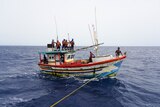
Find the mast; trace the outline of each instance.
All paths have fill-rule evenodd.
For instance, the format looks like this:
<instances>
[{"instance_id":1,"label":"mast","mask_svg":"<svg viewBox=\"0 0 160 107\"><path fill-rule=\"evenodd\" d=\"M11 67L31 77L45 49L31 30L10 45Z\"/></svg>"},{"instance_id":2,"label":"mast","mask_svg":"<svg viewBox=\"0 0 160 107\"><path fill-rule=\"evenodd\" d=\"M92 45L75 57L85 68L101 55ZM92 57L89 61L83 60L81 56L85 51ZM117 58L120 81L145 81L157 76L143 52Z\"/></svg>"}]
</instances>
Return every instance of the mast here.
<instances>
[{"instance_id":1,"label":"mast","mask_svg":"<svg viewBox=\"0 0 160 107\"><path fill-rule=\"evenodd\" d=\"M95 9L95 29L97 33L97 23L96 12L96 6Z\"/></svg>"},{"instance_id":2,"label":"mast","mask_svg":"<svg viewBox=\"0 0 160 107\"><path fill-rule=\"evenodd\" d=\"M95 28L93 24L92 28L93 26L93 32L95 41L95 45L96 45L94 49L96 52L96 56L98 56L98 44L97 46L98 42L97 31L97 25L96 12L96 6L95 9Z\"/></svg>"},{"instance_id":3,"label":"mast","mask_svg":"<svg viewBox=\"0 0 160 107\"><path fill-rule=\"evenodd\" d=\"M94 42L92 33L90 27L89 23L88 26L90 34L92 41L93 46L94 44Z\"/></svg>"},{"instance_id":4,"label":"mast","mask_svg":"<svg viewBox=\"0 0 160 107\"><path fill-rule=\"evenodd\" d=\"M57 41L58 39L58 30L56 21L56 17L54 18L55 20L56 31Z\"/></svg>"}]
</instances>

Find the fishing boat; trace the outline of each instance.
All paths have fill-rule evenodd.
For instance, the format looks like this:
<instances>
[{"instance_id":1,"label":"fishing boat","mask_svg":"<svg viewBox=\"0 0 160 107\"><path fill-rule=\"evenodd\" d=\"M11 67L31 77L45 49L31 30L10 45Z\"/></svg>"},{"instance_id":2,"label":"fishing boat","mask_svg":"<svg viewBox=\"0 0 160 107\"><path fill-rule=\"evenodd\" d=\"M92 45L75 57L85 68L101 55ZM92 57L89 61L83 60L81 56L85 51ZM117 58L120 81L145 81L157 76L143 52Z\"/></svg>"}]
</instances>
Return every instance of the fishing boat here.
<instances>
[{"instance_id":1,"label":"fishing boat","mask_svg":"<svg viewBox=\"0 0 160 107\"><path fill-rule=\"evenodd\" d=\"M81 51L81 50L93 47L96 47L97 50L96 51L98 50L98 46L102 44L103 43L99 44L98 44L87 47L82 48L74 50L70 49L65 50L59 49L61 50L52 47L52 44L48 44L47 47L47 51L41 52L39 52L39 63L38 63L40 70L41 73L48 74L59 77L80 77L84 78L103 77L115 77L123 61L126 57L126 54L120 55L121 56L105 55L101 55L101 56L96 54L95 57L90 51L90 57L87 59L75 59L75 54L76 56L77 51Z\"/></svg>"},{"instance_id":2,"label":"fishing boat","mask_svg":"<svg viewBox=\"0 0 160 107\"><path fill-rule=\"evenodd\" d=\"M126 57L126 54L122 54L118 56L110 55L98 55L99 44L100 45L104 44L102 43L98 44L97 31L97 27L94 27L94 25L92 25L93 29L93 31L94 32L90 32L92 38L95 38L91 41L94 41L94 45L91 45L91 46L78 49L74 50L75 49L57 49L50 44L47 44L47 51L41 52L39 52L39 63L38 63L40 70L41 73L46 74L52 75L58 77L74 77L91 78L95 77L100 78L108 77L112 77L116 76L117 72L118 72L121 65L123 61ZM77 51L80 51L84 49L91 48L93 46L96 54L95 57L90 51L90 57L87 59L75 59L75 54L76 56ZM91 31L90 28L89 26L89 30Z\"/></svg>"},{"instance_id":3,"label":"fishing boat","mask_svg":"<svg viewBox=\"0 0 160 107\"><path fill-rule=\"evenodd\" d=\"M126 55L122 55L118 57L115 57L111 55L95 56L97 57L92 58L92 62L89 61L89 59L85 59L75 60L74 58L76 51L65 51L59 50L61 51L53 50L55 51L39 52L40 57L40 61L38 64L40 68L41 73L50 74L54 76L61 77L71 77L69 76L88 78L92 78L97 76L100 77L111 77L116 76L117 73L123 61L126 57ZM42 60L42 55L46 55L48 59L46 63L43 58Z\"/></svg>"}]
</instances>

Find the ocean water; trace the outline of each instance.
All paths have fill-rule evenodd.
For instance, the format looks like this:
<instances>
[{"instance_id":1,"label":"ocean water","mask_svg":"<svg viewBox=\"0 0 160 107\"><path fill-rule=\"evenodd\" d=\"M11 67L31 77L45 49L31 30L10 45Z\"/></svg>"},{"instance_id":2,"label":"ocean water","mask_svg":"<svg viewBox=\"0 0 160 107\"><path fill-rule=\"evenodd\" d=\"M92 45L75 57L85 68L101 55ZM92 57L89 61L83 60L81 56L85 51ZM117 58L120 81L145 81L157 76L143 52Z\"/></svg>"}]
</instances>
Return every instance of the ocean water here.
<instances>
[{"instance_id":1,"label":"ocean water","mask_svg":"<svg viewBox=\"0 0 160 107\"><path fill-rule=\"evenodd\" d=\"M109 78L92 81L74 94L63 101L56 106L59 107L160 107L160 47L121 47L122 52L127 51L127 57L122 64L120 70L115 78ZM46 47L42 47L16 46L0 46L0 107L48 107L72 91L83 84L86 80L79 79L75 78L60 78L49 76L45 76L38 73L39 69L37 65L38 61L38 51L44 51ZM117 47L101 47L99 53L102 54L113 54ZM77 52L76 58L87 58L90 50L84 50L86 51Z\"/></svg>"}]
</instances>

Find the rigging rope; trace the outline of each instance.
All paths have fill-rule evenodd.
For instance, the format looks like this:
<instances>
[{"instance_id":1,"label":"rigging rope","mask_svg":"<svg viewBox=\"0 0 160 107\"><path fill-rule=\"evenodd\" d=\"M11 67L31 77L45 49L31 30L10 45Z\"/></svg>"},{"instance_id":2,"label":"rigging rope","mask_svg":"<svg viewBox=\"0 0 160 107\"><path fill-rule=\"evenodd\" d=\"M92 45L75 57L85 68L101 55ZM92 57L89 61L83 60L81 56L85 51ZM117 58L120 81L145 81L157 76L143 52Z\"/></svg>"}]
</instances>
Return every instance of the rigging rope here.
<instances>
[{"instance_id":1,"label":"rigging rope","mask_svg":"<svg viewBox=\"0 0 160 107\"><path fill-rule=\"evenodd\" d=\"M85 83L73 91L71 92L67 95L62 98L50 106L50 107L54 107L55 106L70 96L79 90L93 80L101 74L98 75L95 77L91 79L90 79Z\"/></svg>"},{"instance_id":2,"label":"rigging rope","mask_svg":"<svg viewBox=\"0 0 160 107\"><path fill-rule=\"evenodd\" d=\"M85 83L76 89L65 96L50 106L50 107L54 107L55 106L70 96L79 90L93 80L97 78L99 78L102 73L99 74L93 78L90 79ZM105 75L106 77L111 74L114 73L113 71L111 72L109 72Z\"/></svg>"}]
</instances>

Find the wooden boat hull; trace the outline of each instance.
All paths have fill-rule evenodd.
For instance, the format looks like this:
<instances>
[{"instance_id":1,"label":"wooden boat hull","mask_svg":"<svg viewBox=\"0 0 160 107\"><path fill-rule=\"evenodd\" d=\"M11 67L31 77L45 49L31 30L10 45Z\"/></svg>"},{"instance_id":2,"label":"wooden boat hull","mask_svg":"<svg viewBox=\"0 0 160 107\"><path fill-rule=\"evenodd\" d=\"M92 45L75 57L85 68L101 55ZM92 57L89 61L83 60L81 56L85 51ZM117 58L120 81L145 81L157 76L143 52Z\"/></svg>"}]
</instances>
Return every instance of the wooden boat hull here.
<instances>
[{"instance_id":1,"label":"wooden boat hull","mask_svg":"<svg viewBox=\"0 0 160 107\"><path fill-rule=\"evenodd\" d=\"M123 59L127 56L121 56L123 57L114 58L110 60L103 61L95 63L87 64L75 64L60 66L56 66L44 64L39 64L40 70L41 73L48 74L59 77L73 77L88 78L99 77L97 78L110 77L116 76L117 73L123 61Z\"/></svg>"}]
</instances>

